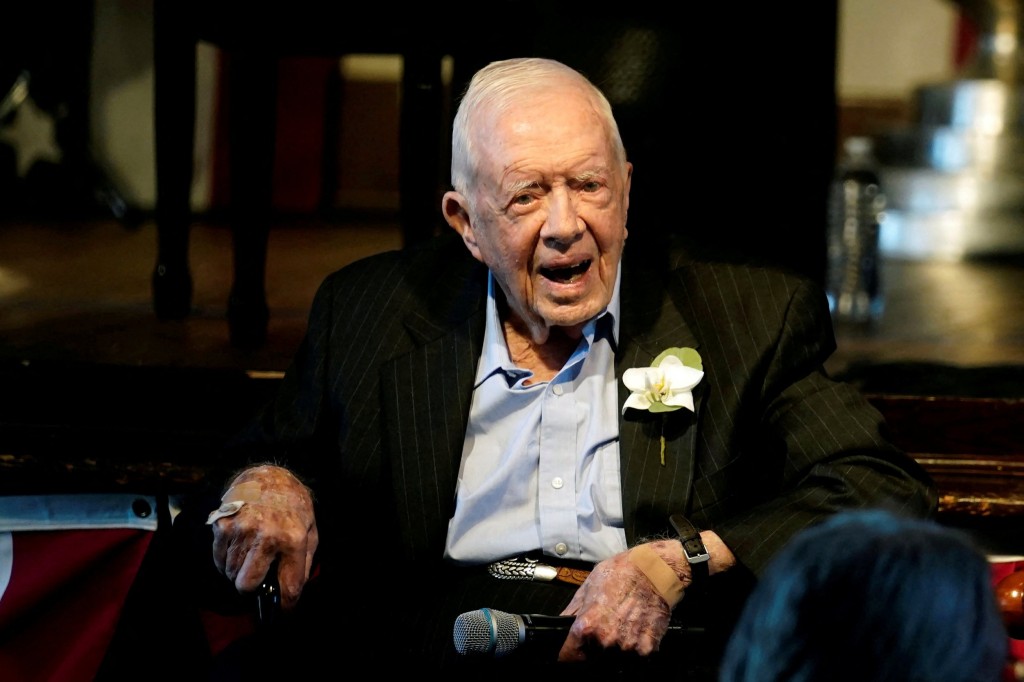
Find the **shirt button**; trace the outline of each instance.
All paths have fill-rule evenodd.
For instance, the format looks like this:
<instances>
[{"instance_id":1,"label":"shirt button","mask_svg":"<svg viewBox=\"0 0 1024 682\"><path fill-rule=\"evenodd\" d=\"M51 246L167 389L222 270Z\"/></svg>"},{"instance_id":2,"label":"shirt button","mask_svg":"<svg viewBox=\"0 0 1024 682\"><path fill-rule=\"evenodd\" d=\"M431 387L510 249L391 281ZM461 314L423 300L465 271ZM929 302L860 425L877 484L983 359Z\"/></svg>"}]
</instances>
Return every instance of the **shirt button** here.
<instances>
[{"instance_id":1,"label":"shirt button","mask_svg":"<svg viewBox=\"0 0 1024 682\"><path fill-rule=\"evenodd\" d=\"M560 489L563 487L564 483L563 479L560 477L554 477L551 482L552 487L556 489Z\"/></svg>"},{"instance_id":2,"label":"shirt button","mask_svg":"<svg viewBox=\"0 0 1024 682\"><path fill-rule=\"evenodd\" d=\"M552 391L555 395L560 396L563 394L564 390L561 384L557 384L552 387Z\"/></svg>"},{"instance_id":3,"label":"shirt button","mask_svg":"<svg viewBox=\"0 0 1024 682\"><path fill-rule=\"evenodd\" d=\"M555 552L560 556L564 555L568 550L568 546L564 543L557 543L554 548Z\"/></svg>"}]
</instances>

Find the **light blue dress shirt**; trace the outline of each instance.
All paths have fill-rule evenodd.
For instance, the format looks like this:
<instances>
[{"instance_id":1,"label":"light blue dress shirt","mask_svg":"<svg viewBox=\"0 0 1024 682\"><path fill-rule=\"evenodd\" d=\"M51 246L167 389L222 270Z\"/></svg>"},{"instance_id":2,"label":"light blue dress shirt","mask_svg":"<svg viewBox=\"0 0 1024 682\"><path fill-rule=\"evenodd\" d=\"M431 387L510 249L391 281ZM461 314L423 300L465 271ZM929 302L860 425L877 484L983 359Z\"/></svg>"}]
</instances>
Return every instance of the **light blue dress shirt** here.
<instances>
[{"instance_id":1,"label":"light blue dress shirt","mask_svg":"<svg viewBox=\"0 0 1024 682\"><path fill-rule=\"evenodd\" d=\"M497 311L495 281L489 276L484 345L476 376L457 487L455 512L449 524L445 555L459 563L483 563L540 550L551 556L597 562L625 550L618 440L618 391L613 354L618 337L619 283L618 275L609 306L585 326L578 347L552 381L523 385L534 373L513 366Z\"/></svg>"}]
</instances>

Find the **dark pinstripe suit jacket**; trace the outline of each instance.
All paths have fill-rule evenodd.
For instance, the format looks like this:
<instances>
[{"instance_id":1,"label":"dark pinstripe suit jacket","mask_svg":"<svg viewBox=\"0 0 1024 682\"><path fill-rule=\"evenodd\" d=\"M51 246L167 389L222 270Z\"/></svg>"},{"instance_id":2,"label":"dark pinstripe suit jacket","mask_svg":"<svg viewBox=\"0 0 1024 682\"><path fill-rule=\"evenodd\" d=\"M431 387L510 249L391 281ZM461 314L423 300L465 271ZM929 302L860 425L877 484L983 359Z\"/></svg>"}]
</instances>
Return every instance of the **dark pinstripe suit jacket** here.
<instances>
[{"instance_id":1,"label":"dark pinstripe suit jacket","mask_svg":"<svg viewBox=\"0 0 1024 682\"><path fill-rule=\"evenodd\" d=\"M342 610L367 614L366 633L391 632L397 614L404 634L400 642L372 635L346 641L362 653L380 647L376 660L389 660L404 646L401 656L428 664L452 665L452 626L455 615L485 606L515 613L560 613L575 588L493 580L481 570L447 566L441 561L448 520L451 516L474 376L483 338L486 273L453 234L416 250L381 254L349 265L326 279L314 299L306 337L275 401L239 443L250 460L275 460L305 475L317 492L323 596L301 599L335 614ZM631 410L619 420L625 532L630 543L669 531L668 514L684 510L701 527L715 529L733 550L743 566L709 582L721 594L733 594L735 575L755 575L792 534L838 508L881 505L919 516L933 512L937 498L923 469L884 441L880 416L854 388L828 380L820 367L835 345L824 295L814 284L776 270L694 260L677 250L644 251L628 243L624 258L617 371L647 365L665 348L691 346L702 355L705 376L694 392L696 410L657 415ZM701 608L698 594L676 609L674 617L723 609ZM660 462L660 435L667 444L664 466ZM620 383L621 400L629 393Z\"/></svg>"},{"instance_id":2,"label":"dark pinstripe suit jacket","mask_svg":"<svg viewBox=\"0 0 1024 682\"><path fill-rule=\"evenodd\" d=\"M930 514L937 500L924 471L884 441L880 416L854 388L828 379L820 367L835 346L825 298L816 284L772 269L692 260L679 250L633 253L627 243L623 271L620 342L616 354L617 371L647 365L666 347L691 346L702 355L705 376L694 392L696 410L657 415L631 410L619 420L626 533L629 541L669 531L667 516L684 510L703 528L715 528L746 566L757 572L790 535L839 507L885 505L913 515ZM410 561L437 560L450 518L484 320L485 272L453 234L421 250L380 254L348 266L326 279L315 298L306 338L273 409L264 416L255 437L276 446L269 455L308 475L322 490L320 500L345 527L345 536L365 542L398 537ZM660 462L660 433L664 433L667 446L664 466ZM620 381L621 400L629 394Z\"/></svg>"}]
</instances>

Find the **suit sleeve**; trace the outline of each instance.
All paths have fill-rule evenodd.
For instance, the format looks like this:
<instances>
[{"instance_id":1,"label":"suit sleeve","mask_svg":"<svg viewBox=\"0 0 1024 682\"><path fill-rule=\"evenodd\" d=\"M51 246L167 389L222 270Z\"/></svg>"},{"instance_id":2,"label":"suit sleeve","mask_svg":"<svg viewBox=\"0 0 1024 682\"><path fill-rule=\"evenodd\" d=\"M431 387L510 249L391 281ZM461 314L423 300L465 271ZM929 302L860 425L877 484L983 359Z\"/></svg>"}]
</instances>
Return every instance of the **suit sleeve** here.
<instances>
[{"instance_id":1,"label":"suit sleeve","mask_svg":"<svg viewBox=\"0 0 1024 682\"><path fill-rule=\"evenodd\" d=\"M308 319L307 332L284 377L275 398L256 415L249 425L232 439L225 451L226 468L240 468L255 463L269 462L289 468L315 489L318 482L330 474L324 468L337 458L339 428L337 412L330 409L329 372L331 361L327 352L330 346L335 293L337 275L325 279L316 293Z\"/></svg>"},{"instance_id":2,"label":"suit sleeve","mask_svg":"<svg viewBox=\"0 0 1024 682\"><path fill-rule=\"evenodd\" d=\"M763 500L741 513L715 524L715 529L742 563L757 574L794 533L823 519L827 515L844 508L884 507L909 516L929 516L936 510L937 494L929 477L919 464L886 440L883 417L854 386L831 380L821 367L834 348L834 338L825 298L809 281L797 286L785 312L779 339L768 360L760 393L759 436L764 451L750 453L750 459L772 473L761 480L773 482Z\"/></svg>"}]
</instances>

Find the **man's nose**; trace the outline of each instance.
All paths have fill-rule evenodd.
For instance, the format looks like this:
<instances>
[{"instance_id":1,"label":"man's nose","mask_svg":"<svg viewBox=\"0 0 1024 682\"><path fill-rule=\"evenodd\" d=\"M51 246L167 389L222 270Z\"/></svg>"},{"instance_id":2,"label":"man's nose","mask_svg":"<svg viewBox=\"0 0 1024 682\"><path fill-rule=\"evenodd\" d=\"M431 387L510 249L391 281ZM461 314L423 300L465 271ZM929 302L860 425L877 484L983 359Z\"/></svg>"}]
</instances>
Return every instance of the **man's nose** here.
<instances>
[{"instance_id":1,"label":"man's nose","mask_svg":"<svg viewBox=\"0 0 1024 682\"><path fill-rule=\"evenodd\" d=\"M579 214L571 193L564 191L556 191L549 194L549 208L547 218L542 233L542 237L559 241L572 241L583 231L584 227L583 221Z\"/></svg>"}]
</instances>

